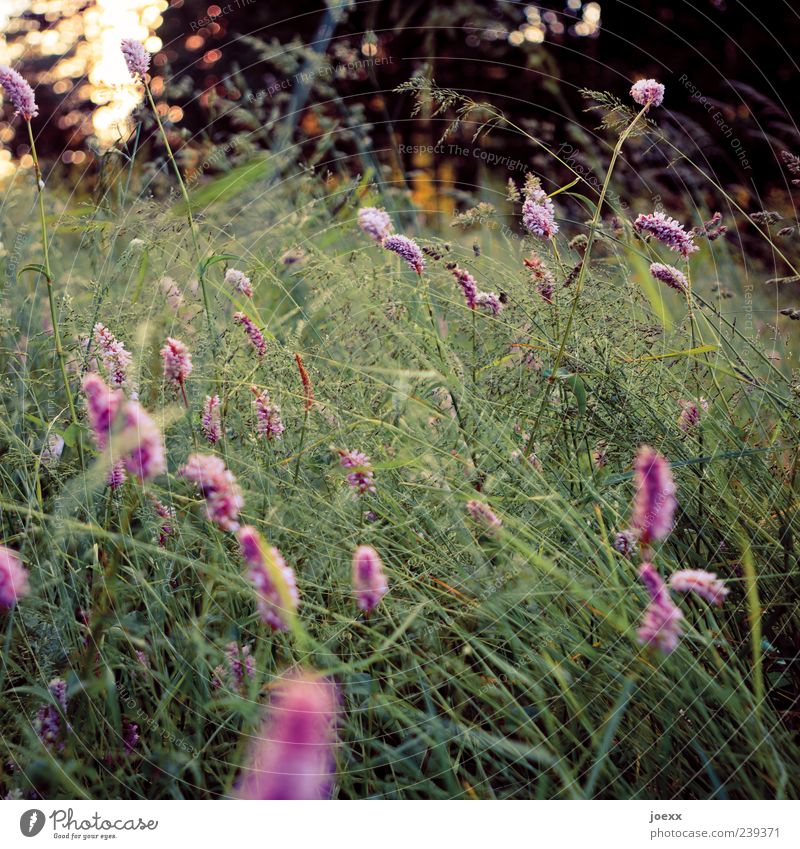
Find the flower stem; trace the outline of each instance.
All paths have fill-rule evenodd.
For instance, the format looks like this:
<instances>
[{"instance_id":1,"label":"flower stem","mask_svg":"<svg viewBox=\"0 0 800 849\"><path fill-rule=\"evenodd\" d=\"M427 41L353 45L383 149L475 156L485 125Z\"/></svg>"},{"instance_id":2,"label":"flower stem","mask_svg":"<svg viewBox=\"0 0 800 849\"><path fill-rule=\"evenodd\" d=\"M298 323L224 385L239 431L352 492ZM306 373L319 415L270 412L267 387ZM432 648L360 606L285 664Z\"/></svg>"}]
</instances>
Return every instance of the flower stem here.
<instances>
[{"instance_id":1,"label":"flower stem","mask_svg":"<svg viewBox=\"0 0 800 849\"><path fill-rule=\"evenodd\" d=\"M50 313L53 332L54 347L65 391L68 406L72 423L77 425L78 419L67 373L53 290L53 275L50 267L48 237L44 204L44 184L35 144L31 123L26 120L36 179L40 223L42 235L44 276L46 280ZM77 445L81 466L84 462L82 440L79 432L77 438Z\"/></svg>"}]
</instances>

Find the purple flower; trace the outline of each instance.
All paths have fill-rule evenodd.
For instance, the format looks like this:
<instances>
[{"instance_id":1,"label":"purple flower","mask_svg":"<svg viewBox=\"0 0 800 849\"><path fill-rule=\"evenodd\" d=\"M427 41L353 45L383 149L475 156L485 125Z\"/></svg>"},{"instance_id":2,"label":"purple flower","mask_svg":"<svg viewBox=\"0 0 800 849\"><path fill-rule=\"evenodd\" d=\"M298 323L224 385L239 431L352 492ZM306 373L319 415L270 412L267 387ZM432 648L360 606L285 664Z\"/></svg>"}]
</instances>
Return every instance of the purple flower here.
<instances>
[{"instance_id":1,"label":"purple flower","mask_svg":"<svg viewBox=\"0 0 800 849\"><path fill-rule=\"evenodd\" d=\"M86 399L86 403L88 422L98 449L102 450L106 447L114 420L124 399L122 391L116 390L112 391L97 373L89 372L84 376L82 386Z\"/></svg>"},{"instance_id":2,"label":"purple flower","mask_svg":"<svg viewBox=\"0 0 800 849\"><path fill-rule=\"evenodd\" d=\"M362 452L355 450L339 450L340 462L341 467L349 471L346 477L348 483L357 495L361 496L368 492L376 492L374 481L374 473L368 456Z\"/></svg>"},{"instance_id":3,"label":"purple flower","mask_svg":"<svg viewBox=\"0 0 800 849\"><path fill-rule=\"evenodd\" d=\"M243 557L249 567L248 577L254 585L258 596L258 607L262 620L278 631L288 630L290 619L296 612L299 602L294 571L287 564L277 548L267 546L256 529L251 526L242 526L237 534Z\"/></svg>"},{"instance_id":4,"label":"purple flower","mask_svg":"<svg viewBox=\"0 0 800 849\"><path fill-rule=\"evenodd\" d=\"M253 298L253 288L250 280L243 272L231 268L226 271L224 282L234 291L242 294L249 298Z\"/></svg>"},{"instance_id":5,"label":"purple flower","mask_svg":"<svg viewBox=\"0 0 800 849\"><path fill-rule=\"evenodd\" d=\"M285 429L281 419L279 406L271 402L269 394L265 391L261 391L255 386L250 386L251 391L255 397L252 403L256 412L258 433L268 440L280 439Z\"/></svg>"},{"instance_id":6,"label":"purple flower","mask_svg":"<svg viewBox=\"0 0 800 849\"><path fill-rule=\"evenodd\" d=\"M388 583L384 573L381 560L376 550L368 545L362 545L357 547L354 553L352 564L352 574L353 586L359 608L368 613L373 610L388 591Z\"/></svg>"},{"instance_id":7,"label":"purple flower","mask_svg":"<svg viewBox=\"0 0 800 849\"><path fill-rule=\"evenodd\" d=\"M658 210L650 214L640 214L636 219L633 226L637 232L651 235L671 249L686 258L692 253L700 249L694 244L692 233L686 231L684 227L675 219Z\"/></svg>"},{"instance_id":8,"label":"purple flower","mask_svg":"<svg viewBox=\"0 0 800 849\"><path fill-rule=\"evenodd\" d=\"M61 707L61 713L53 703L47 703L39 708L34 724L37 734L47 748L54 747L59 749L63 748L61 714L66 715L68 704L66 689L66 682L60 678L54 678L49 682L48 689L54 700ZM68 724L66 731L70 730Z\"/></svg>"},{"instance_id":9,"label":"purple flower","mask_svg":"<svg viewBox=\"0 0 800 849\"><path fill-rule=\"evenodd\" d=\"M542 238L549 239L559 232L559 227L555 220L555 209L552 201L541 188L537 188L530 191L522 207L523 224L529 232Z\"/></svg>"},{"instance_id":10,"label":"purple flower","mask_svg":"<svg viewBox=\"0 0 800 849\"><path fill-rule=\"evenodd\" d=\"M166 468L164 443L159 429L151 417L137 401L127 401L122 413L122 430L120 436L124 452L123 462L128 472L134 475L142 481L153 478L164 472Z\"/></svg>"},{"instance_id":11,"label":"purple flower","mask_svg":"<svg viewBox=\"0 0 800 849\"><path fill-rule=\"evenodd\" d=\"M482 527L485 532L491 535L496 535L502 525L502 521L491 509L486 503L478 500L470 500L467 504L467 509L474 521Z\"/></svg>"},{"instance_id":12,"label":"purple flower","mask_svg":"<svg viewBox=\"0 0 800 849\"><path fill-rule=\"evenodd\" d=\"M502 309L502 305L498 296L493 292L479 292L475 299L475 305L478 307L495 316L499 315Z\"/></svg>"},{"instance_id":13,"label":"purple flower","mask_svg":"<svg viewBox=\"0 0 800 849\"><path fill-rule=\"evenodd\" d=\"M205 499L207 518L228 531L236 531L239 526L239 514L243 506L243 500L240 489L233 474L227 469L222 459L213 455L191 454L180 473L183 477L197 485Z\"/></svg>"},{"instance_id":14,"label":"purple flower","mask_svg":"<svg viewBox=\"0 0 800 849\"><path fill-rule=\"evenodd\" d=\"M127 478L125 467L123 461L119 461L114 463L108 473L106 479L107 486L113 490L116 490L124 484Z\"/></svg>"},{"instance_id":15,"label":"purple flower","mask_svg":"<svg viewBox=\"0 0 800 849\"><path fill-rule=\"evenodd\" d=\"M159 530L158 541L158 545L163 548L166 544L167 538L175 533L175 528L176 514L174 508L166 505L157 499L153 498L153 505L157 514L162 520Z\"/></svg>"},{"instance_id":16,"label":"purple flower","mask_svg":"<svg viewBox=\"0 0 800 849\"><path fill-rule=\"evenodd\" d=\"M641 565L639 572L641 578L651 597L651 601L646 610L638 631L638 642L657 648L667 655L677 647L681 635L683 614L671 600L668 589L652 564L646 562Z\"/></svg>"},{"instance_id":17,"label":"purple flower","mask_svg":"<svg viewBox=\"0 0 800 849\"><path fill-rule=\"evenodd\" d=\"M384 239L392 233L393 227L390 217L383 209L372 207L364 207L359 210L358 215L358 224L362 231L377 242L382 243Z\"/></svg>"},{"instance_id":18,"label":"purple flower","mask_svg":"<svg viewBox=\"0 0 800 849\"><path fill-rule=\"evenodd\" d=\"M17 601L29 594L28 572L24 567L17 553L6 546L0 545L0 607L10 608L14 606Z\"/></svg>"},{"instance_id":19,"label":"purple flower","mask_svg":"<svg viewBox=\"0 0 800 849\"><path fill-rule=\"evenodd\" d=\"M124 719L122 725L122 738L126 756L130 756L140 741L140 737L138 725L131 721Z\"/></svg>"},{"instance_id":20,"label":"purple flower","mask_svg":"<svg viewBox=\"0 0 800 849\"><path fill-rule=\"evenodd\" d=\"M457 267L452 270L458 284L461 288L465 298L466 303L469 309L475 309L478 293L477 284L473 276L467 271Z\"/></svg>"},{"instance_id":21,"label":"purple flower","mask_svg":"<svg viewBox=\"0 0 800 849\"><path fill-rule=\"evenodd\" d=\"M650 273L656 279L679 291L684 292L688 290L688 281L685 275L678 269L672 266L660 263L652 263L650 266Z\"/></svg>"},{"instance_id":22,"label":"purple flower","mask_svg":"<svg viewBox=\"0 0 800 849\"><path fill-rule=\"evenodd\" d=\"M55 433L51 433L41 451L40 455L42 463L48 466L53 466L57 464L62 455L65 444L63 437Z\"/></svg>"},{"instance_id":23,"label":"purple flower","mask_svg":"<svg viewBox=\"0 0 800 849\"><path fill-rule=\"evenodd\" d=\"M625 557L629 557L634 553L637 543L635 534L628 530L622 530L616 534L613 544L613 548Z\"/></svg>"},{"instance_id":24,"label":"purple flower","mask_svg":"<svg viewBox=\"0 0 800 849\"><path fill-rule=\"evenodd\" d=\"M669 579L669 586L677 592L685 593L692 592L703 598L711 604L721 606L729 593L728 589L715 573L702 570L692 570L688 569L675 572Z\"/></svg>"},{"instance_id":25,"label":"purple flower","mask_svg":"<svg viewBox=\"0 0 800 849\"><path fill-rule=\"evenodd\" d=\"M334 771L333 751L336 741L336 728L337 698L335 684L324 679L318 679L306 672L295 672L286 677L278 688L260 736L252 751L248 765L242 769L237 792L239 798L253 800L315 800L328 798L331 794Z\"/></svg>"},{"instance_id":26,"label":"purple flower","mask_svg":"<svg viewBox=\"0 0 800 849\"><path fill-rule=\"evenodd\" d=\"M649 446L641 446L634 462L636 489L631 525L638 533L641 544L646 546L655 541L665 538L672 528L674 514L677 504L675 496L676 490L669 465L665 458Z\"/></svg>"},{"instance_id":27,"label":"purple flower","mask_svg":"<svg viewBox=\"0 0 800 849\"><path fill-rule=\"evenodd\" d=\"M201 429L205 438L209 443L214 444L221 438L221 402L219 396L215 395L206 397L201 418Z\"/></svg>"},{"instance_id":28,"label":"purple flower","mask_svg":"<svg viewBox=\"0 0 800 849\"><path fill-rule=\"evenodd\" d=\"M38 115L38 109L33 90L26 80L16 71L5 65L0 65L0 86L3 90L5 97L9 100L17 114L21 115L27 122Z\"/></svg>"},{"instance_id":29,"label":"purple flower","mask_svg":"<svg viewBox=\"0 0 800 849\"><path fill-rule=\"evenodd\" d=\"M121 42L121 50L129 72L135 80L139 76L143 81L150 66L151 59L150 55L141 42L134 39L125 38Z\"/></svg>"},{"instance_id":30,"label":"purple flower","mask_svg":"<svg viewBox=\"0 0 800 849\"><path fill-rule=\"evenodd\" d=\"M687 432L693 429L699 424L702 414L708 411L709 406L706 398L700 397L697 402L686 400L679 400L678 404L681 409L678 421L678 426L682 431Z\"/></svg>"},{"instance_id":31,"label":"purple flower","mask_svg":"<svg viewBox=\"0 0 800 849\"><path fill-rule=\"evenodd\" d=\"M101 323L97 323L93 329L93 342L96 347L110 384L117 387L125 386L127 378L126 371L132 360L131 354L126 350L124 344L117 340L108 328Z\"/></svg>"},{"instance_id":32,"label":"purple flower","mask_svg":"<svg viewBox=\"0 0 800 849\"><path fill-rule=\"evenodd\" d=\"M233 315L233 322L244 329L257 353L258 357L262 359L266 352L266 345L263 334L249 317L244 312L238 312Z\"/></svg>"},{"instance_id":33,"label":"purple flower","mask_svg":"<svg viewBox=\"0 0 800 849\"><path fill-rule=\"evenodd\" d=\"M651 105L657 107L661 105L664 99L665 87L653 79L640 79L631 87L630 94L633 100L638 104L642 106Z\"/></svg>"},{"instance_id":34,"label":"purple flower","mask_svg":"<svg viewBox=\"0 0 800 849\"><path fill-rule=\"evenodd\" d=\"M384 239L383 243L383 247L395 253L402 259L420 276L425 268L425 261L421 250L417 244L411 239L401 235L392 235Z\"/></svg>"},{"instance_id":35,"label":"purple flower","mask_svg":"<svg viewBox=\"0 0 800 849\"><path fill-rule=\"evenodd\" d=\"M226 665L216 666L213 683L215 687L223 688L229 682L233 690L239 693L244 691L248 679L252 679L255 673L255 661L251 654L251 649L249 645L240 646L234 640L226 645Z\"/></svg>"},{"instance_id":36,"label":"purple flower","mask_svg":"<svg viewBox=\"0 0 800 849\"><path fill-rule=\"evenodd\" d=\"M167 337L166 342L160 352L163 361L165 379L176 388L185 392L185 382L193 370L192 356L187 346L181 341L171 337Z\"/></svg>"}]
</instances>

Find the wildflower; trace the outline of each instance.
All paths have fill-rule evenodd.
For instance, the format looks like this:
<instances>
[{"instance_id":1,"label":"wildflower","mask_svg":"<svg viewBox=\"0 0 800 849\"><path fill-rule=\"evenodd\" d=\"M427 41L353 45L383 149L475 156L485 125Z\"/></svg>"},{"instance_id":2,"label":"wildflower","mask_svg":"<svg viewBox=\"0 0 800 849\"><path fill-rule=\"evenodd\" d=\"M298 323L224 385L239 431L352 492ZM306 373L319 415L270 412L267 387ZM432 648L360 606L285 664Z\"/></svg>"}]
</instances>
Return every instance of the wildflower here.
<instances>
[{"instance_id":1,"label":"wildflower","mask_svg":"<svg viewBox=\"0 0 800 849\"><path fill-rule=\"evenodd\" d=\"M60 706L61 711L52 703L43 704L38 710L34 724L37 734L41 740L48 748L52 746L63 749L62 736L62 726L61 717L67 713L68 703L66 688L66 682L60 678L54 678L49 682L48 689L55 702ZM71 730L68 723L67 730Z\"/></svg>"},{"instance_id":2,"label":"wildflower","mask_svg":"<svg viewBox=\"0 0 800 849\"><path fill-rule=\"evenodd\" d=\"M555 219L555 209L552 201L540 187L530 189L522 208L523 225L531 233L545 239L551 238L560 231Z\"/></svg>"},{"instance_id":3,"label":"wildflower","mask_svg":"<svg viewBox=\"0 0 800 849\"><path fill-rule=\"evenodd\" d=\"M684 292L688 290L688 281L685 275L678 269L673 266L660 263L652 263L650 266L650 273L656 279L679 291Z\"/></svg>"},{"instance_id":4,"label":"wildflower","mask_svg":"<svg viewBox=\"0 0 800 849\"><path fill-rule=\"evenodd\" d=\"M390 217L383 209L372 207L362 207L358 213L358 224L362 231L377 242L382 243L386 237L392 234L393 230L393 226Z\"/></svg>"},{"instance_id":5,"label":"wildflower","mask_svg":"<svg viewBox=\"0 0 800 849\"><path fill-rule=\"evenodd\" d=\"M328 798L331 794L334 769L333 749L336 742L336 729L337 697L335 685L328 680L315 678L307 672L295 672L286 677L277 691L257 742L238 782L237 794L241 799L258 800L315 800Z\"/></svg>"},{"instance_id":6,"label":"wildflower","mask_svg":"<svg viewBox=\"0 0 800 849\"><path fill-rule=\"evenodd\" d=\"M655 210L652 214L640 214L636 219L633 226L637 232L651 235L671 249L686 258L692 253L700 249L694 244L692 233L686 231L684 227L675 219Z\"/></svg>"},{"instance_id":7,"label":"wildflower","mask_svg":"<svg viewBox=\"0 0 800 849\"><path fill-rule=\"evenodd\" d=\"M185 399L185 382L193 370L192 356L187 346L182 342L172 337L167 337L166 342L160 352L164 365L164 378L177 389L181 390Z\"/></svg>"},{"instance_id":8,"label":"wildflower","mask_svg":"<svg viewBox=\"0 0 800 849\"><path fill-rule=\"evenodd\" d=\"M252 403L256 412L258 433L268 440L280 439L285 429L281 419L279 406L271 402L268 392L259 390L256 386L250 386L251 391L255 397Z\"/></svg>"},{"instance_id":9,"label":"wildflower","mask_svg":"<svg viewBox=\"0 0 800 849\"><path fill-rule=\"evenodd\" d=\"M381 599L388 591L388 583L384 573L381 560L376 550L368 545L360 545L355 550L352 563L352 574L353 586L359 608L369 614L379 603Z\"/></svg>"},{"instance_id":10,"label":"wildflower","mask_svg":"<svg viewBox=\"0 0 800 849\"><path fill-rule=\"evenodd\" d=\"M229 268L226 272L224 280L225 284L234 291L244 295L249 298L253 298L253 289L250 279L242 272L235 269Z\"/></svg>"},{"instance_id":11,"label":"wildflower","mask_svg":"<svg viewBox=\"0 0 800 849\"><path fill-rule=\"evenodd\" d=\"M164 446L161 434L155 422L137 401L127 401L122 413L122 428L120 439L123 445L124 455L122 459L126 470L142 481L155 477L164 472L166 467Z\"/></svg>"},{"instance_id":12,"label":"wildflower","mask_svg":"<svg viewBox=\"0 0 800 849\"><path fill-rule=\"evenodd\" d=\"M153 505L156 513L162 520L159 530L158 539L158 545L163 548L166 544L168 537L175 533L174 525L176 518L176 513L174 508L166 505L157 499L153 498Z\"/></svg>"},{"instance_id":13,"label":"wildflower","mask_svg":"<svg viewBox=\"0 0 800 849\"><path fill-rule=\"evenodd\" d=\"M89 372L84 376L82 386L86 398L87 414L89 425L98 449L102 450L106 447L112 426L124 397L121 390L112 391L97 373Z\"/></svg>"},{"instance_id":14,"label":"wildflower","mask_svg":"<svg viewBox=\"0 0 800 849\"><path fill-rule=\"evenodd\" d=\"M374 481L374 473L368 456L362 452L355 450L339 450L340 462L341 467L349 471L346 477L348 483L355 492L360 496L368 492L376 492Z\"/></svg>"},{"instance_id":15,"label":"wildflower","mask_svg":"<svg viewBox=\"0 0 800 849\"><path fill-rule=\"evenodd\" d=\"M138 662L142 667L148 670L150 669L150 664L149 660L147 656L143 651L136 649L134 652Z\"/></svg>"},{"instance_id":16,"label":"wildflower","mask_svg":"<svg viewBox=\"0 0 800 849\"><path fill-rule=\"evenodd\" d=\"M641 644L646 644L656 648L667 654L673 651L677 646L681 635L683 615L679 608L672 602L667 587L651 563L643 563L639 571L640 577L651 596L651 601L647 607L638 631L638 639Z\"/></svg>"},{"instance_id":17,"label":"wildflower","mask_svg":"<svg viewBox=\"0 0 800 849\"><path fill-rule=\"evenodd\" d=\"M122 739L126 756L130 756L140 741L140 737L138 725L131 721L124 719L122 725Z\"/></svg>"},{"instance_id":18,"label":"wildflower","mask_svg":"<svg viewBox=\"0 0 800 849\"><path fill-rule=\"evenodd\" d=\"M425 268L425 261L422 252L417 244L411 239L401 235L393 235L385 238L383 242L383 247L395 253L402 259L420 276Z\"/></svg>"},{"instance_id":19,"label":"wildflower","mask_svg":"<svg viewBox=\"0 0 800 849\"><path fill-rule=\"evenodd\" d=\"M701 413L707 412L709 407L708 401L701 396L697 402L686 400L679 400L678 404L681 409L678 421L678 426L682 431L687 432L693 429L699 424L701 417Z\"/></svg>"},{"instance_id":20,"label":"wildflower","mask_svg":"<svg viewBox=\"0 0 800 849\"><path fill-rule=\"evenodd\" d=\"M10 608L14 606L17 601L29 594L28 572L24 567L21 560L15 551L5 546L0 545L0 607Z\"/></svg>"},{"instance_id":21,"label":"wildflower","mask_svg":"<svg viewBox=\"0 0 800 849\"><path fill-rule=\"evenodd\" d=\"M601 470L607 465L608 459L608 451L609 447L607 442L602 440L597 442L592 454L592 462L596 469Z\"/></svg>"},{"instance_id":22,"label":"wildflower","mask_svg":"<svg viewBox=\"0 0 800 849\"><path fill-rule=\"evenodd\" d=\"M277 548L267 546L256 529L251 526L241 526L237 534L243 557L249 567L248 577L254 585L258 595L258 607L262 620L276 630L280 631L289 629L289 617L293 616L298 607L299 599L294 572L287 564Z\"/></svg>"},{"instance_id":23,"label":"wildflower","mask_svg":"<svg viewBox=\"0 0 800 849\"><path fill-rule=\"evenodd\" d=\"M65 444L64 438L55 433L51 433L43 447L40 454L41 460L45 465L52 466L57 464L62 455Z\"/></svg>"},{"instance_id":24,"label":"wildflower","mask_svg":"<svg viewBox=\"0 0 800 849\"><path fill-rule=\"evenodd\" d=\"M633 100L638 104L642 106L651 105L657 107L661 105L664 99L665 87L653 79L642 79L633 84L630 93Z\"/></svg>"},{"instance_id":25,"label":"wildflower","mask_svg":"<svg viewBox=\"0 0 800 849\"><path fill-rule=\"evenodd\" d=\"M121 41L121 50L131 77L135 79L139 76L143 81L150 66L151 59L150 55L141 42L134 39L126 38Z\"/></svg>"},{"instance_id":26,"label":"wildflower","mask_svg":"<svg viewBox=\"0 0 800 849\"><path fill-rule=\"evenodd\" d=\"M126 371L132 360L131 354L126 350L124 345L101 323L96 323L93 329L93 341L96 347L110 384L119 387L124 386L127 378Z\"/></svg>"},{"instance_id":27,"label":"wildflower","mask_svg":"<svg viewBox=\"0 0 800 849\"><path fill-rule=\"evenodd\" d=\"M213 683L215 687L222 688L228 680L235 691L241 693L245 688L247 679L252 679L255 673L255 661L251 654L251 649L249 645L240 646L233 640L226 647L226 665L218 665L214 671L214 678Z\"/></svg>"},{"instance_id":28,"label":"wildflower","mask_svg":"<svg viewBox=\"0 0 800 849\"><path fill-rule=\"evenodd\" d=\"M631 557L635 550L637 544L636 535L632 532L628 530L622 530L616 534L613 544L613 548L625 557Z\"/></svg>"},{"instance_id":29,"label":"wildflower","mask_svg":"<svg viewBox=\"0 0 800 849\"><path fill-rule=\"evenodd\" d=\"M631 526L638 532L639 540L643 545L665 538L672 528L674 514L677 504L675 496L676 491L668 461L663 456L648 446L641 446L634 462L636 489Z\"/></svg>"},{"instance_id":30,"label":"wildflower","mask_svg":"<svg viewBox=\"0 0 800 849\"><path fill-rule=\"evenodd\" d=\"M249 317L244 312L236 312L233 317L234 323L242 327L249 338L259 357L262 359L266 352L266 345L263 334Z\"/></svg>"},{"instance_id":31,"label":"wildflower","mask_svg":"<svg viewBox=\"0 0 800 849\"><path fill-rule=\"evenodd\" d=\"M107 486L113 490L117 489L123 485L127 478L124 462L120 460L113 464L107 475L106 480Z\"/></svg>"},{"instance_id":32,"label":"wildflower","mask_svg":"<svg viewBox=\"0 0 800 849\"><path fill-rule=\"evenodd\" d=\"M495 316L499 315L502 309L502 305L499 297L493 292L480 292L474 301L476 306Z\"/></svg>"},{"instance_id":33,"label":"wildflower","mask_svg":"<svg viewBox=\"0 0 800 849\"><path fill-rule=\"evenodd\" d=\"M458 267L456 267L451 270L458 284L461 288L464 295L468 309L475 309L476 303L476 299L478 295L477 284L474 278L469 272Z\"/></svg>"},{"instance_id":34,"label":"wildflower","mask_svg":"<svg viewBox=\"0 0 800 849\"><path fill-rule=\"evenodd\" d=\"M467 509L474 521L480 525L489 535L496 535L499 531L503 521L496 515L486 503L474 499L467 502Z\"/></svg>"},{"instance_id":35,"label":"wildflower","mask_svg":"<svg viewBox=\"0 0 800 849\"><path fill-rule=\"evenodd\" d=\"M718 607L722 605L729 592L723 581L718 578L716 574L708 571L687 569L675 572L669 579L669 585L674 591L683 593L693 592Z\"/></svg>"},{"instance_id":36,"label":"wildflower","mask_svg":"<svg viewBox=\"0 0 800 849\"><path fill-rule=\"evenodd\" d=\"M314 402L314 392L310 377L305 367L301 355L295 352L295 358L300 375L303 388L304 406L304 411L307 412L311 410Z\"/></svg>"},{"instance_id":37,"label":"wildflower","mask_svg":"<svg viewBox=\"0 0 800 849\"><path fill-rule=\"evenodd\" d=\"M726 233L728 228L722 222L722 216L720 212L715 212L710 219L704 222L702 226L694 227L695 234L699 236L705 236L709 241L713 241Z\"/></svg>"},{"instance_id":38,"label":"wildflower","mask_svg":"<svg viewBox=\"0 0 800 849\"><path fill-rule=\"evenodd\" d=\"M243 505L243 500L240 489L233 474L226 467L222 459L213 455L191 454L180 473L183 477L197 485L206 502L206 514L208 519L227 531L236 531L239 526L238 518Z\"/></svg>"},{"instance_id":39,"label":"wildflower","mask_svg":"<svg viewBox=\"0 0 800 849\"><path fill-rule=\"evenodd\" d=\"M19 113L27 122L39 114L33 90L26 80L16 71L5 65L0 65L0 86L3 90L5 97L9 100L15 111L15 115Z\"/></svg>"},{"instance_id":40,"label":"wildflower","mask_svg":"<svg viewBox=\"0 0 800 849\"><path fill-rule=\"evenodd\" d=\"M221 402L219 396L215 395L206 397L201 418L201 429L205 438L209 443L214 444L221 438Z\"/></svg>"}]
</instances>

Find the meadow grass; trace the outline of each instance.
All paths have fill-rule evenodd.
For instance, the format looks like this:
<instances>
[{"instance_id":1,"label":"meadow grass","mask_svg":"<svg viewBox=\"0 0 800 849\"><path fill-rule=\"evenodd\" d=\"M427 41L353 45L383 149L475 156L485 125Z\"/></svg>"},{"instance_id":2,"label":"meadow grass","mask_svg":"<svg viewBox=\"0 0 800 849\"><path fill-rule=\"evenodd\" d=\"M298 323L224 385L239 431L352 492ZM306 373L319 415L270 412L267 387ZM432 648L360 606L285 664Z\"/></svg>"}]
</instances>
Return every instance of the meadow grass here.
<instances>
[{"instance_id":1,"label":"meadow grass","mask_svg":"<svg viewBox=\"0 0 800 849\"><path fill-rule=\"evenodd\" d=\"M89 363L79 342L101 320L133 353L128 387L155 416L166 438L168 472L151 481L108 490L86 426L73 427L44 310L42 275L20 269L42 249L33 236L6 258L0 479L3 543L19 552L31 575L31 594L1 617L0 790L12 797L210 798L231 795L277 676L297 664L336 680L341 696L335 796L339 798L768 798L797 796L796 686L797 578L793 538L796 532L797 390L768 342L726 310L715 284L740 281L745 271L732 241L698 239L689 298L650 279L648 265L668 252L635 236L628 220L611 225L584 186L569 191L571 210L583 208L592 222L564 219L557 239L543 243L486 225L467 233L422 227L401 230L426 248L427 268L420 277L357 229L358 207L385 203L398 226L410 217L407 197L382 193L368 178L275 171L267 157L191 188L191 207L177 194L159 196L135 163L119 171L95 199L51 196L48 218L59 327L75 392ZM677 485L677 526L653 557L664 576L682 567L715 571L732 591L721 609L684 597L685 637L667 657L640 645L635 635L648 599L632 559L612 547L630 514L633 457L641 444L653 445L670 461ZM243 522L256 526L295 570L301 599L297 627L277 634L260 620L235 539L205 519L201 498L177 471L196 450L220 454L244 490ZM368 618L357 611L349 565L358 544L374 545L386 568L390 592ZM187 409L163 381L159 351L167 335L182 339L194 353ZM34 722L54 676L66 679L69 699L61 742L46 746ZM231 640L251 647L256 672L241 692L213 680ZM499 316L468 309L448 265L456 263L506 302ZM377 492L355 498L338 463L338 449L359 449L372 459ZM287 426L281 440L259 440L251 402L253 385L268 391ZM224 436L214 447L204 444L199 417L206 396L218 392L222 400ZM557 283L552 304L540 297L522 260L536 252ZM266 355L260 360L231 316L243 309L266 334ZM6 201L6 220L25 235L31 194L19 188ZM680 401L703 396L710 407L695 429L679 429ZM222 284L228 266L246 271L256 286L252 303ZM485 533L466 508L477 497L503 520L498 533ZM172 532L161 546L153 497L176 511ZM303 355L316 400L307 417L295 353ZM136 723L141 738L131 753L123 745L125 721ZM67 442L58 461L42 454L52 433Z\"/></svg>"}]
</instances>

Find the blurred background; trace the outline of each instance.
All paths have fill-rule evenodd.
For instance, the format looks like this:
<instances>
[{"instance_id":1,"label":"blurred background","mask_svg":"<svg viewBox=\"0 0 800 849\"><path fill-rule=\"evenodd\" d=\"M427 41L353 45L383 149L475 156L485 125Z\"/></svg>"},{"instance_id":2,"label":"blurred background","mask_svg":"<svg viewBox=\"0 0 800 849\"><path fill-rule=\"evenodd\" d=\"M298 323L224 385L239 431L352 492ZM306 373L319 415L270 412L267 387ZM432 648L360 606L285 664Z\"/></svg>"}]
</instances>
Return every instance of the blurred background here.
<instances>
[{"instance_id":1,"label":"blurred background","mask_svg":"<svg viewBox=\"0 0 800 849\"><path fill-rule=\"evenodd\" d=\"M667 100L658 123L680 149L700 162L750 210L773 207L792 215L791 177L781 162L780 151L800 152L800 137L791 113L796 97L800 10L787 0L754 4L729 0L513 2L398 0L275 3L270 0L229 0L215 4L183 0L0 0L0 62L13 65L34 83L41 113L34 123L40 151L62 177L89 190L98 174L97 161L110 150L130 145L140 119L134 112L142 94L126 73L118 47L121 37L139 37L153 54L152 87L186 172L205 179L235 167L261 150L290 150L293 160L351 174L373 170L395 187L410 188L420 209L448 213L459 207L461 196L529 169L552 172L552 159L538 158L528 139L503 129L480 139L481 153L473 152L474 125L466 124L449 141L466 147L432 152L417 149L437 142L453 115L412 114L412 98L392 90L417 73L497 106L518 125L553 147L587 156L600 118L586 111L580 88L607 90L625 98L632 79L654 75L667 85ZM679 204L688 191L708 193L708 184L655 156L650 161L644 149L636 163L638 177ZM0 125L0 179L33 165L24 136L6 107ZM693 202L714 207L714 198L700 196ZM492 168L491 154L509 161ZM553 183L563 182L565 174L552 173Z\"/></svg>"}]
</instances>

